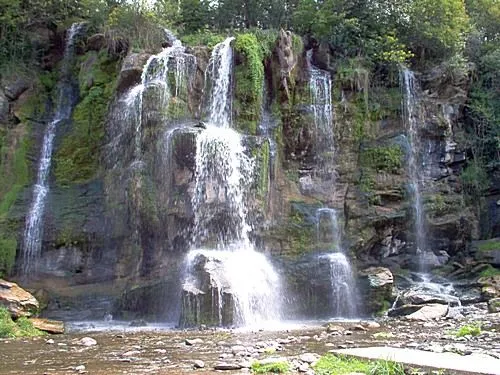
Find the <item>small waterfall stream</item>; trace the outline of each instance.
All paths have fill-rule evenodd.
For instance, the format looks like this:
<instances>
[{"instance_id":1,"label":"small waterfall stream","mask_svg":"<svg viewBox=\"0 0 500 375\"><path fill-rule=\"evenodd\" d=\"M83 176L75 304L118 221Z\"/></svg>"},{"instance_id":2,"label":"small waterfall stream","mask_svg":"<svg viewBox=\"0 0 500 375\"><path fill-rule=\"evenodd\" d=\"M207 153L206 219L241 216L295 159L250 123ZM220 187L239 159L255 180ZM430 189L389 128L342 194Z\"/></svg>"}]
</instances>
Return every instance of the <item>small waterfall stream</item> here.
<instances>
[{"instance_id":1,"label":"small waterfall stream","mask_svg":"<svg viewBox=\"0 0 500 375\"><path fill-rule=\"evenodd\" d=\"M186 274L183 289L181 325L204 324L254 326L280 318L280 286L279 277L266 257L255 250L249 236L252 229L248 219L248 201L254 166L254 159L248 156L242 142L242 136L231 128L231 80L233 65L233 57L231 45L232 37L214 47L206 75L207 123L197 136L196 155L195 188L191 203L195 215L191 249L186 258Z\"/></svg>"},{"instance_id":2,"label":"small waterfall stream","mask_svg":"<svg viewBox=\"0 0 500 375\"><path fill-rule=\"evenodd\" d=\"M420 268L424 269L423 261L423 255L429 249L426 242L425 223L425 216L421 192L422 184L423 166L419 155L421 148L419 130L423 125L424 121L419 97L420 89L417 81L413 72L406 68L402 68L400 74L400 81L402 82L403 96L403 122L406 128L410 148L408 156L408 170L410 179L412 200L414 212L414 230L416 245L416 250L419 255Z\"/></svg>"},{"instance_id":3,"label":"small waterfall stream","mask_svg":"<svg viewBox=\"0 0 500 375\"><path fill-rule=\"evenodd\" d=\"M358 300L356 284L353 272L349 260L344 253L342 245L342 232L338 224L337 214L335 210L330 208L320 208L316 212L318 244L325 243L330 243L330 253L321 253L318 257L319 263L328 262L331 293L329 297L329 301L331 308L331 317L352 318L358 316L357 308Z\"/></svg>"},{"instance_id":4,"label":"small waterfall stream","mask_svg":"<svg viewBox=\"0 0 500 375\"><path fill-rule=\"evenodd\" d=\"M322 70L316 67L312 63L312 56L313 50L309 49L306 55L310 78L309 83L311 99L311 108L313 113L315 130L316 135L315 142L316 160L320 168L334 177L334 162L333 158L335 150L334 133L333 129L334 121L334 108L332 102L332 81L331 74L327 71Z\"/></svg>"},{"instance_id":5,"label":"small waterfall stream","mask_svg":"<svg viewBox=\"0 0 500 375\"><path fill-rule=\"evenodd\" d=\"M61 65L61 77L57 86L57 100L55 104L54 116L47 126L45 130L39 162L36 181L34 186L33 199L30 209L27 215L24 233L21 260L20 273L25 276L32 275L36 270L36 261L41 252L43 232L43 219L47 196L49 191L49 178L52 161L52 156L57 127L61 122L69 120L74 106L74 86L72 80L71 66L74 59L74 53L75 41L84 26L80 23L74 23L67 32L63 59Z\"/></svg>"}]
</instances>

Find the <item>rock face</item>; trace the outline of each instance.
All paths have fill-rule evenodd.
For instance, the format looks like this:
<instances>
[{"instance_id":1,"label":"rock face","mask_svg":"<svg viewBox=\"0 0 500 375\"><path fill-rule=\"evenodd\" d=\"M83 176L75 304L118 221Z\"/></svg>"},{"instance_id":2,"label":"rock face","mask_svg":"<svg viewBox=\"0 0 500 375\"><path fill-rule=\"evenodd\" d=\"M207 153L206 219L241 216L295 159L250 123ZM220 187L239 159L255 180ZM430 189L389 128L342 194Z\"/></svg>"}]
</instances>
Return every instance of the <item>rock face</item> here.
<instances>
[{"instance_id":1,"label":"rock face","mask_svg":"<svg viewBox=\"0 0 500 375\"><path fill-rule=\"evenodd\" d=\"M0 123L7 121L9 113L9 103L7 98L2 90L0 88Z\"/></svg>"},{"instance_id":2,"label":"rock face","mask_svg":"<svg viewBox=\"0 0 500 375\"><path fill-rule=\"evenodd\" d=\"M145 53L132 53L127 55L122 64L122 67L119 76L116 89L117 93L121 94L122 93L129 89L134 85L140 83L141 74L142 74L143 67L150 55Z\"/></svg>"},{"instance_id":3,"label":"rock face","mask_svg":"<svg viewBox=\"0 0 500 375\"><path fill-rule=\"evenodd\" d=\"M393 299L392 292L394 281L393 275L389 269L382 267L371 267L360 271L360 285L362 293L366 302L364 304L367 310L372 313L377 312L383 309L387 309L391 300Z\"/></svg>"},{"instance_id":4,"label":"rock face","mask_svg":"<svg viewBox=\"0 0 500 375\"><path fill-rule=\"evenodd\" d=\"M30 318L30 322L32 323L34 327L42 331L43 331L54 334L63 334L65 330L64 323L65 322L59 321L36 318Z\"/></svg>"},{"instance_id":5,"label":"rock face","mask_svg":"<svg viewBox=\"0 0 500 375\"><path fill-rule=\"evenodd\" d=\"M37 313L39 309L39 304L35 297L20 287L15 283L10 282L0 279L0 304L7 308L13 318L25 317L29 317Z\"/></svg>"}]
</instances>

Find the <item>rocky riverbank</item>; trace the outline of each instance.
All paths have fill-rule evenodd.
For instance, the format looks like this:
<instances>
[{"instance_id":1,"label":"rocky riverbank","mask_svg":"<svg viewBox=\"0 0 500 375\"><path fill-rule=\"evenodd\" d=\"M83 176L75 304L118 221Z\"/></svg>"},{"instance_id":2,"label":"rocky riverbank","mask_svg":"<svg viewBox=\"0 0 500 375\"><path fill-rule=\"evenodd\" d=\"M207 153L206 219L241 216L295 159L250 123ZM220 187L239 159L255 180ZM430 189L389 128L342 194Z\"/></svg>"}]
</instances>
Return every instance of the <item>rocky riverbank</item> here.
<instances>
[{"instance_id":1,"label":"rocky riverbank","mask_svg":"<svg viewBox=\"0 0 500 375\"><path fill-rule=\"evenodd\" d=\"M0 339L0 361L2 365L0 373L19 374L63 374L78 373L101 374L148 374L215 373L221 371L232 374L249 372L253 362L287 362L293 372L314 374L312 367L320 356L337 349L374 346L387 346L399 348L411 348L438 353L451 352L466 356L474 354L500 359L500 313L489 313L485 303L460 308L460 315L419 322L412 321L405 318L383 318L375 322L331 322L323 324L308 325L297 323L292 328L275 331L254 331L248 332L220 329L188 330L146 330L138 331L132 328L117 331L76 333L21 340Z\"/></svg>"}]
</instances>

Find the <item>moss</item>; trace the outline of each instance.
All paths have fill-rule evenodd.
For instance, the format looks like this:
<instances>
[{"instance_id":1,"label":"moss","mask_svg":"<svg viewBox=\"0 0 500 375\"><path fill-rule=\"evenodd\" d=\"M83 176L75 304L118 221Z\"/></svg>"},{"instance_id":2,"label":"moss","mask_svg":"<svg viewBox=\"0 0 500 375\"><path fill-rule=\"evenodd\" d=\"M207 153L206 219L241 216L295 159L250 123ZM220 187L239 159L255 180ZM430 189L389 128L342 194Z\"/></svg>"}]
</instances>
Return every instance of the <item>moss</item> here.
<instances>
[{"instance_id":1,"label":"moss","mask_svg":"<svg viewBox=\"0 0 500 375\"><path fill-rule=\"evenodd\" d=\"M496 250L500 249L500 240L498 239L495 239L483 242L482 242L478 244L478 250L481 251L487 251Z\"/></svg>"},{"instance_id":2,"label":"moss","mask_svg":"<svg viewBox=\"0 0 500 375\"><path fill-rule=\"evenodd\" d=\"M263 364L259 362L256 362L252 363L251 368L252 372L258 374L281 373L286 373L290 371L290 366L288 362L284 361L283 362L279 362L267 363Z\"/></svg>"},{"instance_id":3,"label":"moss","mask_svg":"<svg viewBox=\"0 0 500 375\"><path fill-rule=\"evenodd\" d=\"M403 153L399 145L391 145L389 146L381 146L361 149L360 158L360 162L361 166L371 168L380 171L380 170L392 173L398 173L401 169L403 165Z\"/></svg>"},{"instance_id":4,"label":"moss","mask_svg":"<svg viewBox=\"0 0 500 375\"><path fill-rule=\"evenodd\" d=\"M256 134L258 121L259 121L262 103L263 83L264 78L263 51L256 36L251 33L238 34L235 41L235 49L243 61L235 67L235 95L236 101L235 105L236 121L240 129L250 134Z\"/></svg>"},{"instance_id":5,"label":"moss","mask_svg":"<svg viewBox=\"0 0 500 375\"><path fill-rule=\"evenodd\" d=\"M500 269L498 269L490 265L488 265L488 267L483 270L480 274L480 277L490 277L500 275Z\"/></svg>"},{"instance_id":6,"label":"moss","mask_svg":"<svg viewBox=\"0 0 500 375\"><path fill-rule=\"evenodd\" d=\"M470 336L479 336L481 333L481 326L478 324L469 324L467 325L462 326L453 334L457 337Z\"/></svg>"},{"instance_id":7,"label":"moss","mask_svg":"<svg viewBox=\"0 0 500 375\"><path fill-rule=\"evenodd\" d=\"M268 191L269 183L270 153L270 146L269 141L265 141L260 148L258 157L259 171L258 196L264 203L267 203L267 199L266 199Z\"/></svg>"},{"instance_id":8,"label":"moss","mask_svg":"<svg viewBox=\"0 0 500 375\"><path fill-rule=\"evenodd\" d=\"M97 54L91 50L86 56L86 63L82 65L79 76L81 100L75 108L72 117L73 122L71 131L64 138L54 157L54 173L58 184L65 185L85 182L94 177L99 167L99 153L104 137L105 119L107 112L107 108L113 94L118 68L117 61L111 59L103 52Z\"/></svg>"},{"instance_id":9,"label":"moss","mask_svg":"<svg viewBox=\"0 0 500 375\"><path fill-rule=\"evenodd\" d=\"M217 44L222 42L227 37L224 35L204 30L197 33L185 35L180 38L183 43L188 46L206 46L211 49Z\"/></svg>"},{"instance_id":10,"label":"moss","mask_svg":"<svg viewBox=\"0 0 500 375\"><path fill-rule=\"evenodd\" d=\"M0 338L32 337L40 336L45 335L45 333L35 328L31 322L27 318L23 317L19 318L17 321L13 321L10 314L6 308L0 306Z\"/></svg>"},{"instance_id":11,"label":"moss","mask_svg":"<svg viewBox=\"0 0 500 375\"><path fill-rule=\"evenodd\" d=\"M15 237L0 233L0 277L3 277L7 275L11 272L13 265L14 267L17 246L17 242Z\"/></svg>"}]
</instances>

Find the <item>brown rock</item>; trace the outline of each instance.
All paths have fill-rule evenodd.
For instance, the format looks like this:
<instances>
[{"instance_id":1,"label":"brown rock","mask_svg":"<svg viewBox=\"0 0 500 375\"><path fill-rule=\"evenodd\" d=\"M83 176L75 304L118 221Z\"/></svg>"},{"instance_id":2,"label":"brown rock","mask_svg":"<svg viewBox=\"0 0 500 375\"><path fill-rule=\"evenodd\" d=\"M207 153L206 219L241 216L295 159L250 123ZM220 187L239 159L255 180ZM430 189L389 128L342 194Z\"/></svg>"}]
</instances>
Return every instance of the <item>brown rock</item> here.
<instances>
[{"instance_id":1,"label":"brown rock","mask_svg":"<svg viewBox=\"0 0 500 375\"><path fill-rule=\"evenodd\" d=\"M63 334L65 329L64 326L64 322L60 321L51 320L38 318L29 318L30 322L32 322L33 326L39 330L54 334Z\"/></svg>"},{"instance_id":2,"label":"brown rock","mask_svg":"<svg viewBox=\"0 0 500 375\"><path fill-rule=\"evenodd\" d=\"M143 53L132 53L127 56L124 60L122 66L118 79L116 92L123 93L134 86L140 83L142 74L143 68L148 59L150 55Z\"/></svg>"},{"instance_id":3,"label":"brown rock","mask_svg":"<svg viewBox=\"0 0 500 375\"><path fill-rule=\"evenodd\" d=\"M25 317L29 317L36 313L39 309L39 304L35 297L31 294L20 287L15 283L0 279L0 305L5 306L13 318Z\"/></svg>"}]
</instances>

